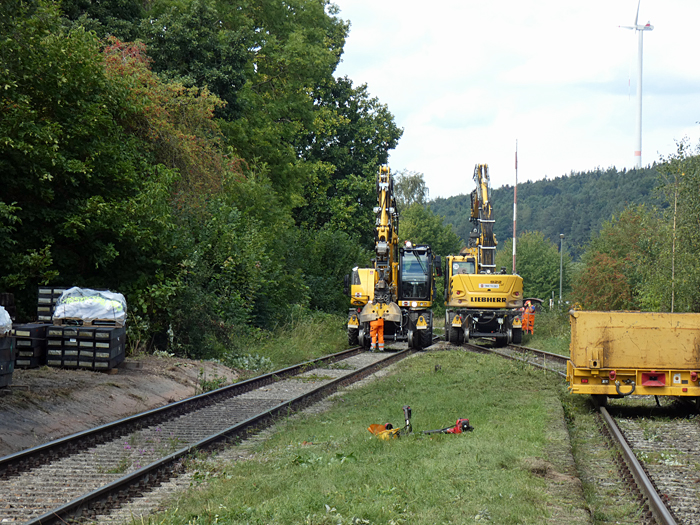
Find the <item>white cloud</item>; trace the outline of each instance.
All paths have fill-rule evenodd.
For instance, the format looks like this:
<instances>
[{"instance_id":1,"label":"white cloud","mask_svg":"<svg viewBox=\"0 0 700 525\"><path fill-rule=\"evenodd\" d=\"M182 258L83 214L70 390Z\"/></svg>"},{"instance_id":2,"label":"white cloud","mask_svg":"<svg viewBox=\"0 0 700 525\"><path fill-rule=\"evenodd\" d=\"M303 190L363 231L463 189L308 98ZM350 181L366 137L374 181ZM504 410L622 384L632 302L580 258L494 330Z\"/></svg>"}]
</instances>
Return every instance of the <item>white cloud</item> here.
<instances>
[{"instance_id":1,"label":"white cloud","mask_svg":"<svg viewBox=\"0 0 700 525\"><path fill-rule=\"evenodd\" d=\"M617 27L633 24L637 3L633 0L591 0L574 4L552 0L487 2L471 0L444 0L431 5L413 0L336 0L342 17L353 24L337 74L349 76L356 84L367 83L371 94L387 105L405 131L397 149L391 155L391 168L423 171L432 197L470 192L474 164L489 163L494 186L514 183L514 143L518 139L520 180L532 180L613 165L621 169L633 165L637 42L634 32ZM644 34L644 80L643 163L648 164L676 150L674 140L688 135L695 142L700 134L700 71L693 67L695 50L700 49L700 35L693 26L700 17L700 2L690 0L642 1L639 23L651 22L655 30Z\"/></svg>"}]
</instances>

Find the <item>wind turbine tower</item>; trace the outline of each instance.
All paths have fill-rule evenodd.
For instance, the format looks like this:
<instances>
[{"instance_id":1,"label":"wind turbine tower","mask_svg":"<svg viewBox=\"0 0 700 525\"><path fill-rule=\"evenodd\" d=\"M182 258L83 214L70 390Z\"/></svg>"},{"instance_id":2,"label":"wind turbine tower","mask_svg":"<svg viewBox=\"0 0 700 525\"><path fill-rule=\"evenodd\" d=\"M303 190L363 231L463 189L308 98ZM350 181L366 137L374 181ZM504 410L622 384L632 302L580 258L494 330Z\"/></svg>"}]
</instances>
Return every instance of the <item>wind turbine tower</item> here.
<instances>
[{"instance_id":1,"label":"wind turbine tower","mask_svg":"<svg viewBox=\"0 0 700 525\"><path fill-rule=\"evenodd\" d=\"M653 26L648 21L646 25L639 25L638 22L639 9L641 0L639 0L635 21L633 26L620 26L620 27L634 30L638 35L638 57L637 100L636 135L636 145L634 154L635 158L635 167L642 168L641 158L642 126L642 73L643 39L643 32L653 30Z\"/></svg>"}]
</instances>

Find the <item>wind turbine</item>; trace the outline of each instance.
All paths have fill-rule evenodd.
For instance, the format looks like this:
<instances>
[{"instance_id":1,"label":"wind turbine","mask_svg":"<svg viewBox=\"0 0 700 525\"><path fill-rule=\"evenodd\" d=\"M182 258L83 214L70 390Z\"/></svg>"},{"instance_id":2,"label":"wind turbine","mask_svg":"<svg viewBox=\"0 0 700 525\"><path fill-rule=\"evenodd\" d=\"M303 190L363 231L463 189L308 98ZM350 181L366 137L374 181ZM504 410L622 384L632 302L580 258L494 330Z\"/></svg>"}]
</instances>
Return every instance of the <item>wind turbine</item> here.
<instances>
[{"instance_id":1,"label":"wind turbine","mask_svg":"<svg viewBox=\"0 0 700 525\"><path fill-rule=\"evenodd\" d=\"M653 30L653 26L648 21L646 25L639 25L638 22L639 9L641 0L639 0L635 21L633 26L621 26L619 27L635 30L638 34L638 67L637 90L637 107L636 130L636 146L634 154L635 158L635 166L641 169L641 148L642 126L642 67L643 45L643 32Z\"/></svg>"}]
</instances>

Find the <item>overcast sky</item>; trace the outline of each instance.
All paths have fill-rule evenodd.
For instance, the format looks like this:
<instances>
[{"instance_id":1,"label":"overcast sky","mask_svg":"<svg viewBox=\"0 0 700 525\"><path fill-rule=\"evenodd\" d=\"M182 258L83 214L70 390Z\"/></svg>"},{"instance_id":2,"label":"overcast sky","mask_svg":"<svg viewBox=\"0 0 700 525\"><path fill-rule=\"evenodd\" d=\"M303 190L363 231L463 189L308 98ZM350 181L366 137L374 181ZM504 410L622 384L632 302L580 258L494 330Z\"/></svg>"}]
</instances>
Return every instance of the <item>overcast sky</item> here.
<instances>
[{"instance_id":1,"label":"overcast sky","mask_svg":"<svg viewBox=\"0 0 700 525\"><path fill-rule=\"evenodd\" d=\"M336 76L347 75L357 84L367 83L370 94L388 106L405 133L389 161L392 171L406 169L423 173L432 198L468 193L474 186L472 176L475 163L489 163L493 188L515 183L514 154L518 139L518 181L535 180L603 167L631 168L634 164L635 137L637 38L634 32L618 26L633 24L638 0L590 0L577 2L549 0L492 1L460 0L332 0L341 8L340 17L351 22L350 34ZM675 141L686 136L696 145L700 136L700 34L700 0L642 0L638 23L651 22L655 30L644 33L642 164L647 165L675 151Z\"/></svg>"}]
</instances>

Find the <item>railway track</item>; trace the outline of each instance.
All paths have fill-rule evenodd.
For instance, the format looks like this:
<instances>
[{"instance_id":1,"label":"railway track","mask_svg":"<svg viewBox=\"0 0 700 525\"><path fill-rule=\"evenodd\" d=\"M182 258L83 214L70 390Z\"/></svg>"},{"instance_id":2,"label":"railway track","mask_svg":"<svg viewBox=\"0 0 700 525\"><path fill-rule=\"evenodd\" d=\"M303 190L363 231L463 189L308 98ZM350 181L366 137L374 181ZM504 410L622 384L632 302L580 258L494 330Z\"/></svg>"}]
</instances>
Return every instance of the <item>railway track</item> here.
<instances>
[{"instance_id":1,"label":"railway track","mask_svg":"<svg viewBox=\"0 0 700 525\"><path fill-rule=\"evenodd\" d=\"M518 361L550 371L554 372L566 378L566 365L568 357L536 349L530 348L520 345L507 345L503 347L496 347L488 346L472 343L468 343L463 346L473 351L484 353L492 353L505 358Z\"/></svg>"},{"instance_id":2,"label":"railway track","mask_svg":"<svg viewBox=\"0 0 700 525\"><path fill-rule=\"evenodd\" d=\"M649 486L643 490L658 494L667 514L657 521L661 523L696 524L700 522L700 427L692 406L685 406L676 401L660 407L655 402L653 398L635 398L635 405L616 405L600 408L604 418L611 420L608 424L617 428L622 440L627 446L632 459L640 464L640 468L647 474Z\"/></svg>"},{"instance_id":3,"label":"railway track","mask_svg":"<svg viewBox=\"0 0 700 525\"><path fill-rule=\"evenodd\" d=\"M0 459L0 523L61 524L77 519L91 520L183 472L185 460L195 452L214 450L232 442L238 442L292 412L303 408L333 393L343 386L357 381L409 355L411 350L388 353L365 353L356 348L196 396L14 454Z\"/></svg>"},{"instance_id":4,"label":"railway track","mask_svg":"<svg viewBox=\"0 0 700 525\"><path fill-rule=\"evenodd\" d=\"M620 473L620 482L631 486L644 506L641 518L645 523L657 523L661 525L690 524L700 523L700 429L697 421L688 418L688 406L684 410L650 410L654 400L647 400L647 407L642 410L631 410L627 407L611 408L613 415L603 406L598 406L604 436L619 452L620 459L615 467ZM473 344L466 344L468 349L482 353L492 353L551 371L565 377L567 357L517 345L509 345L502 348ZM653 412L653 419L648 418Z\"/></svg>"}]
</instances>

